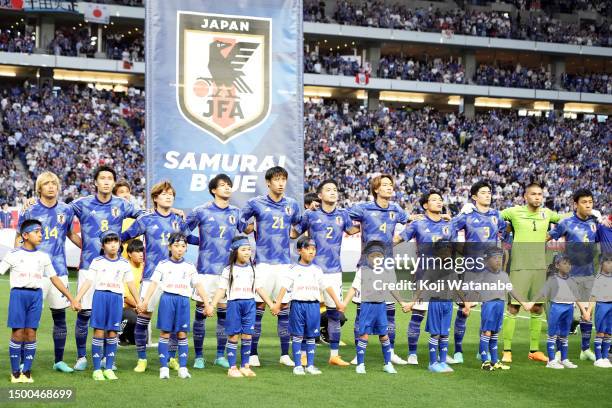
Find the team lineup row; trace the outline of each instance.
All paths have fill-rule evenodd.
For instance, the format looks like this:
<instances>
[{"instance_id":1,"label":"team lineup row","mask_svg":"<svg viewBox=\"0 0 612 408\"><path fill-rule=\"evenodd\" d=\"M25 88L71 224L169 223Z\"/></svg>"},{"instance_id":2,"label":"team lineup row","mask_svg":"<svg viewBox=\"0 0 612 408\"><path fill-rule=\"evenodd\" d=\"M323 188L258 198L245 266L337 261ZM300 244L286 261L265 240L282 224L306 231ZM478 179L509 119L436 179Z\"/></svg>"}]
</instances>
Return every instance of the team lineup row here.
<instances>
[{"instance_id":1,"label":"team lineup row","mask_svg":"<svg viewBox=\"0 0 612 408\"><path fill-rule=\"evenodd\" d=\"M260 365L257 350L265 304L277 315L282 365L295 366L288 353L292 335L294 360L300 353L302 340L309 353L321 326L315 323L314 303L318 320L319 291L324 290L332 364L348 365L338 354L341 314L346 303L341 301L340 247L344 233L351 234L361 231L363 256L369 247L371 258L393 256L393 243L415 239L418 244L455 240L455 231L464 230L466 242L497 242L510 223L516 242L542 243L563 234L568 242L602 242L602 248L609 248L610 228L608 221L597 222L594 216L592 194L586 190L575 193L576 213L566 218L542 207L542 187L535 182L525 188L526 205L499 211L490 208L492 187L486 182L476 182L471 191L472 202L453 220L443 214L442 196L434 191L424 195L420 203L426 215L409 217L403 209L391 201L394 191L393 177L384 174L373 179L371 184L372 202L355 204L349 210L337 208L338 186L333 180L322 181L319 188L320 208L302 211L295 200L283 196L288 176L284 168L274 167L265 174L269 194L250 199L242 210L230 205L232 182L225 174L211 179L209 189L215 200L195 208L187 217L172 208L175 192L169 182L158 183L151 189L154 211L138 211L127 201L113 194L117 175L111 167L102 166L94 174L96 194L65 204L58 202L59 180L51 173L42 173L36 181L37 198L20 214L18 243L24 250L12 252L3 262L2 273L11 270L11 300L9 306L9 325L13 330L11 341L12 382L31 381L30 368L36 348L36 333L44 296L52 310L56 356L55 370L73 371L63 360L63 346L66 340L65 309L70 303L78 312L75 330L78 358L74 369L83 370L87 367L86 350L88 324L94 328L92 350L95 379L116 379L112 369L122 308L123 280L133 281L129 265L118 257L119 242L144 235L146 259L139 292L132 282L127 284L138 316L134 333L139 360L135 371L146 371L147 330L153 312L159 303L160 355L163 369L172 332L177 335L178 355L179 376L189 377L186 366L190 287L195 286L197 303L193 328L196 369L204 366L202 351L204 318L213 314L209 296L217 303L218 344L216 364L228 367L230 376L254 375L250 367ZM357 360L364 354L368 334L380 334L385 358L385 371L394 372L392 364L417 363L416 352L421 325L428 303L402 304L404 311L413 311L408 331L409 354L407 362L394 353L395 305L362 303L356 320ZM430 363L430 371L443 372L451 370L446 363L463 361L462 341L470 304L459 309L455 321L455 357L446 356L452 304L432 301L427 320L431 349L440 350ZM591 324L589 307L583 305L581 326L583 337L581 358L595 359L596 366L606 366L612 313L607 311L596 330L595 355L590 350ZM545 255L524 257L512 251L510 277L531 274L526 286L515 288L519 298L526 299L528 293L537 293L546 279ZM64 244L67 237L82 249L77 299L68 292ZM224 284L219 276L228 266L228 255L236 257L247 244L232 249L232 241L247 243L239 234L255 231L255 264L241 260L229 263L230 270L251 266L242 275L227 271ZM549 360L538 348L543 309L542 303L530 304L531 360ZM503 324L504 362L512 362L511 345L519 304L509 304ZM299 262L290 267L290 240L307 231L310 239L302 241ZM182 255L173 246L199 245L197 267L182 261ZM504 368L495 355L484 352L483 367ZM39 265L19 273L19 257L30 257ZM237 336L242 337L242 371L235 367ZM499 328L482 331L492 351ZM564 329L551 335L549 314L549 338L554 337L563 353ZM550 368L570 367L568 359L547 361ZM81 236L71 230L73 216L80 220ZM503 302L494 309L500 326L503 313ZM596 326L602 305L612 299L603 298L596 307ZM236 291L231 284L249 280L253 282ZM309 360L307 352L306 372L319 373ZM395 225L407 224L403 232L395 237ZM39 259L41 254L50 256L51 267ZM232 294L248 292L249 298L232 298ZM37 305L28 312L15 312L30 304ZM585 271L572 265L570 274ZM130 218L136 219L127 229L124 221ZM560 225L549 234L549 223ZM107 370L100 370L103 354ZM117 247L117 251L107 250L107 245ZM198 236L189 235L197 226ZM360 363L357 372L366 370ZM286 294L290 288L293 302ZM267 295L276 296L276 304ZM602 269L602 277L610 274ZM300 374L300 364L294 370Z\"/></svg>"}]
</instances>

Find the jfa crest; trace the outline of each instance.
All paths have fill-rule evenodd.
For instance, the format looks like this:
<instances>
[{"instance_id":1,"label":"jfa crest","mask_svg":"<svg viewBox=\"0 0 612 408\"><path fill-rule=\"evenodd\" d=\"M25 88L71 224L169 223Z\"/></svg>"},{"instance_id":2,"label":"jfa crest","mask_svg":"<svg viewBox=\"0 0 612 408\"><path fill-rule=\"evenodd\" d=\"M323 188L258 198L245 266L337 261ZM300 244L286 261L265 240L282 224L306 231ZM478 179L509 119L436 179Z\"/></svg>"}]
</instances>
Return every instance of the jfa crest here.
<instances>
[{"instance_id":1,"label":"jfa crest","mask_svg":"<svg viewBox=\"0 0 612 408\"><path fill-rule=\"evenodd\" d=\"M111 209L111 213L114 218L117 218L119 216L120 212L118 207L114 207Z\"/></svg>"},{"instance_id":2,"label":"jfa crest","mask_svg":"<svg viewBox=\"0 0 612 408\"><path fill-rule=\"evenodd\" d=\"M448 226L444 226L446 227L443 227L442 232L444 236L448 236L450 231Z\"/></svg>"},{"instance_id":3,"label":"jfa crest","mask_svg":"<svg viewBox=\"0 0 612 408\"><path fill-rule=\"evenodd\" d=\"M596 231L597 233L597 227L595 223L591 222L590 221L589 225L591 229L591 231L595 233Z\"/></svg>"},{"instance_id":4,"label":"jfa crest","mask_svg":"<svg viewBox=\"0 0 612 408\"><path fill-rule=\"evenodd\" d=\"M270 64L271 46L271 19L215 14L178 11L177 19L177 100L179 111L190 123L212 134L223 143L263 122L269 114L270 108L271 80Z\"/></svg>"},{"instance_id":5,"label":"jfa crest","mask_svg":"<svg viewBox=\"0 0 612 408\"><path fill-rule=\"evenodd\" d=\"M491 216L490 218L493 225L496 226L497 226L498 222L498 218L495 216Z\"/></svg>"},{"instance_id":6,"label":"jfa crest","mask_svg":"<svg viewBox=\"0 0 612 408\"><path fill-rule=\"evenodd\" d=\"M546 212L543 210L541 210L540 214L542 219L546 219Z\"/></svg>"},{"instance_id":7,"label":"jfa crest","mask_svg":"<svg viewBox=\"0 0 612 408\"><path fill-rule=\"evenodd\" d=\"M173 221L172 224L172 228L174 231L178 231L179 229L179 225L178 221Z\"/></svg>"},{"instance_id":8,"label":"jfa crest","mask_svg":"<svg viewBox=\"0 0 612 408\"><path fill-rule=\"evenodd\" d=\"M337 225L342 225L342 217L340 216L336 216L335 220Z\"/></svg>"},{"instance_id":9,"label":"jfa crest","mask_svg":"<svg viewBox=\"0 0 612 408\"><path fill-rule=\"evenodd\" d=\"M230 224L235 225L236 223L236 219L234 215L229 215L228 220Z\"/></svg>"},{"instance_id":10,"label":"jfa crest","mask_svg":"<svg viewBox=\"0 0 612 408\"><path fill-rule=\"evenodd\" d=\"M292 211L291 207L287 207L289 206L285 207L285 211L287 215L291 216L292 215Z\"/></svg>"},{"instance_id":11,"label":"jfa crest","mask_svg":"<svg viewBox=\"0 0 612 408\"><path fill-rule=\"evenodd\" d=\"M66 218L64 213L59 213L57 216L57 223L60 224L64 224Z\"/></svg>"},{"instance_id":12,"label":"jfa crest","mask_svg":"<svg viewBox=\"0 0 612 408\"><path fill-rule=\"evenodd\" d=\"M395 220L395 212L390 212L389 215L391 221Z\"/></svg>"}]
</instances>

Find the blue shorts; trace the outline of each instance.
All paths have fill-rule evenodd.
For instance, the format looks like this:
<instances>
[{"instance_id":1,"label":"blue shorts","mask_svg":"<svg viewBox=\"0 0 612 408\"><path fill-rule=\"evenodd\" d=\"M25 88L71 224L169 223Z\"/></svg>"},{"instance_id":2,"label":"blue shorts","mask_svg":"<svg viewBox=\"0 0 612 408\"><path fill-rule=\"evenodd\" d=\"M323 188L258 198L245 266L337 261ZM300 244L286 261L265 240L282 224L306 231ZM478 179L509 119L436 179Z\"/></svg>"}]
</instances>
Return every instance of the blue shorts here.
<instances>
[{"instance_id":1,"label":"blue shorts","mask_svg":"<svg viewBox=\"0 0 612 408\"><path fill-rule=\"evenodd\" d=\"M596 332L608 334L612 334L612 302L596 302L594 321Z\"/></svg>"},{"instance_id":2,"label":"blue shorts","mask_svg":"<svg viewBox=\"0 0 612 408\"><path fill-rule=\"evenodd\" d=\"M494 300L483 302L481 309L481 321L480 330L481 332L486 331L499 332L502 326L504 313L505 304L504 300L498 299Z\"/></svg>"},{"instance_id":3,"label":"blue shorts","mask_svg":"<svg viewBox=\"0 0 612 408\"><path fill-rule=\"evenodd\" d=\"M550 305L548 317L548 335L553 336L557 335L563 337L568 337L573 319L574 309L574 304L567 304L551 302Z\"/></svg>"},{"instance_id":4,"label":"blue shorts","mask_svg":"<svg viewBox=\"0 0 612 408\"><path fill-rule=\"evenodd\" d=\"M387 309L386 303L382 302L362 302L360 307L359 320L358 337L366 334L383 336L388 334L388 324L386 308Z\"/></svg>"},{"instance_id":5,"label":"blue shorts","mask_svg":"<svg viewBox=\"0 0 612 408\"><path fill-rule=\"evenodd\" d=\"M163 292L159 301L158 310L157 329L167 332L173 333L182 332L186 333L190 331L190 298L176 294Z\"/></svg>"},{"instance_id":6,"label":"blue shorts","mask_svg":"<svg viewBox=\"0 0 612 408\"><path fill-rule=\"evenodd\" d=\"M256 303L254 299L238 299L227 301L226 318L224 327L226 335L246 334L251 335L254 333L254 327L256 315Z\"/></svg>"},{"instance_id":7,"label":"blue shorts","mask_svg":"<svg viewBox=\"0 0 612 408\"><path fill-rule=\"evenodd\" d=\"M90 327L101 330L114 331L120 331L123 313L123 297L121 294L109 291L101 290L95 290L93 296L91 314Z\"/></svg>"},{"instance_id":8,"label":"blue shorts","mask_svg":"<svg viewBox=\"0 0 612 408\"><path fill-rule=\"evenodd\" d=\"M453 306L453 302L449 300L432 300L429 304L427 314L426 326L425 330L432 335L448 336L449 334L452 318Z\"/></svg>"},{"instance_id":9,"label":"blue shorts","mask_svg":"<svg viewBox=\"0 0 612 408\"><path fill-rule=\"evenodd\" d=\"M305 301L291 301L289 317L289 331L292 336L301 336L307 338L314 338L320 336L320 305L318 301L307 302Z\"/></svg>"},{"instance_id":10,"label":"blue shorts","mask_svg":"<svg viewBox=\"0 0 612 408\"><path fill-rule=\"evenodd\" d=\"M43 294L42 289L34 289L12 288L10 292L8 311L7 327L14 329L32 328L37 329L40 321L43 305Z\"/></svg>"}]
</instances>

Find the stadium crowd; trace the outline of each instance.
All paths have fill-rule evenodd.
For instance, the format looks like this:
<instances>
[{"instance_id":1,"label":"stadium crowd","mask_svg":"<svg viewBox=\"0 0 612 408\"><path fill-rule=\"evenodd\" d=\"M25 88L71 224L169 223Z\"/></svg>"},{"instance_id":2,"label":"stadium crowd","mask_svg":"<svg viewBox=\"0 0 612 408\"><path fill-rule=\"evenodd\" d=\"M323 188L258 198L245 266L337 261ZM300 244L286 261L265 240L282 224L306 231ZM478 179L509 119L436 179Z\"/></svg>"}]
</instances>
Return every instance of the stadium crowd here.
<instances>
[{"instance_id":1,"label":"stadium crowd","mask_svg":"<svg viewBox=\"0 0 612 408\"><path fill-rule=\"evenodd\" d=\"M612 120L604 123L558 118L519 117L515 111L492 111L469 120L456 113L443 114L427 107L413 112L397 111L383 107L373 112L332 101L324 104L305 103L305 191L313 191L319 181L327 177L338 178L343 187L345 202L354 202L367 199L369 181L374 173L389 172L396 177L399 184L397 201L412 209L420 192L432 188L441 189L454 210L465 199L470 185L478 178L489 178L495 185L495 205L505 207L515 204L522 184L535 176L547 183L546 192L554 209L565 211L571 209L571 192L580 186L594 189L599 208L611 210L612 184L609 173L612 136ZM65 187L63 196L74 198L92 191L91 170L100 163L110 163L133 184L133 195L143 200L144 182L144 96L131 88L129 94L107 92L74 85L57 90L37 88L27 85L3 88L0 105L2 115L0 175L14 182L2 183L1 197L13 204L32 192L32 180L44 169L59 174ZM19 157L30 174L23 178L15 167L15 157Z\"/></svg>"},{"instance_id":2,"label":"stadium crowd","mask_svg":"<svg viewBox=\"0 0 612 408\"><path fill-rule=\"evenodd\" d=\"M602 123L554 118L519 117L516 112L492 111L469 120L455 113L443 114L428 108L412 112L391 110L384 108L372 112L333 102L324 104L305 103L305 191L313 191L319 180L331 177L338 179L344 189L345 203L367 200L369 181L374 174L383 172L393 174L398 182L397 201L410 209L417 207L415 203L421 193L432 188L440 190L453 211L466 199L470 185L477 179L488 178L495 184L494 199L496 207L503 208L516 204L521 195L521 186L535 176L546 184L546 193L553 208L564 211L571 210L571 192L580 187L592 188L595 192L596 205L609 212L612 187L609 171L610 144L612 140L612 120Z\"/></svg>"},{"instance_id":3,"label":"stadium crowd","mask_svg":"<svg viewBox=\"0 0 612 408\"><path fill-rule=\"evenodd\" d=\"M541 89L549 90L553 89L554 75L545 67L535 68L523 67L520 63L515 65L502 66L481 64L478 67L474 76L474 84L481 85L520 88Z\"/></svg>"},{"instance_id":4,"label":"stadium crowd","mask_svg":"<svg viewBox=\"0 0 612 408\"><path fill-rule=\"evenodd\" d=\"M562 87L567 90L575 92L584 92L606 94L612 94L612 74L604 73L594 73L582 75L575 75L564 73L561 78L562 82Z\"/></svg>"},{"instance_id":5,"label":"stadium crowd","mask_svg":"<svg viewBox=\"0 0 612 408\"><path fill-rule=\"evenodd\" d=\"M546 14L519 13L515 18L506 12L467 10L463 9L441 10L432 4L427 8L419 8L413 9L399 3L391 5L386 4L382 1L360 1L339 0L334 11L329 10L314 1L305 3L303 20L324 23L335 22L339 24L398 29L427 32L450 32L463 35L514 39L582 45L602 46L607 47L612 46L611 24L605 20L601 23L589 22L581 26L560 21Z\"/></svg>"},{"instance_id":6,"label":"stadium crowd","mask_svg":"<svg viewBox=\"0 0 612 408\"><path fill-rule=\"evenodd\" d=\"M74 198L92 192L91 173L98 165L106 163L111 164L132 183L134 195L142 200L144 188L144 96L133 89L127 94L101 91L78 85L67 86L60 89L40 88L27 84L23 86L5 87L1 92L0 108L2 113L0 140L7 139L10 149L3 144L0 174L9 176L16 171L13 158L17 156L26 167L29 177L25 186L13 182L1 184L13 190L4 192L9 202L14 204L24 197L33 195L33 181L42 171L49 170L59 175L64 186L63 193L64 198ZM123 152L118 157L117 152Z\"/></svg>"},{"instance_id":7,"label":"stadium crowd","mask_svg":"<svg viewBox=\"0 0 612 408\"><path fill-rule=\"evenodd\" d=\"M465 74L463 66L455 59L451 59L445 60L441 58L431 58L419 59L412 57L404 57L389 55L387 56L382 56L379 62L378 77L385 78L430 82L456 83L460 84L465 82Z\"/></svg>"},{"instance_id":8,"label":"stadium crowd","mask_svg":"<svg viewBox=\"0 0 612 408\"><path fill-rule=\"evenodd\" d=\"M30 54L33 53L35 45L35 41L31 32L27 31L22 31L7 29L2 29L0 32L0 52L9 52L26 53Z\"/></svg>"}]
</instances>

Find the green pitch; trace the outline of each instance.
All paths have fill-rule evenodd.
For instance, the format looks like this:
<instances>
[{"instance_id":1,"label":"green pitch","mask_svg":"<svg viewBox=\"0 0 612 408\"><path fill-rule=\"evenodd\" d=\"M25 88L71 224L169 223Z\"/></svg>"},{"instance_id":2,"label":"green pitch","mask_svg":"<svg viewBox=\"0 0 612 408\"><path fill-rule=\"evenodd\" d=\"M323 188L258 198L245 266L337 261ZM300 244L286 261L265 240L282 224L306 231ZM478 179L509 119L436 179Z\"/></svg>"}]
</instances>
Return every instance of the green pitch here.
<instances>
[{"instance_id":1,"label":"green pitch","mask_svg":"<svg viewBox=\"0 0 612 408\"><path fill-rule=\"evenodd\" d=\"M22 388L45 387L71 387L76 389L76 403L60 403L67 407L161 407L163 403L181 407L218 406L224 405L261 407L318 406L344 407L371 406L389 407L466 406L554 406L606 406L609 402L612 371L593 367L592 363L578 361L579 336L570 336L570 359L580 366L574 370L553 370L544 368L544 364L528 361L528 320L519 318L513 348L514 362L510 371L482 372L475 356L478 349L480 314L476 311L470 316L464 343L465 364L454 366L456 372L448 374L434 374L427 371L427 333L422 332L419 347L419 366L397 366L398 375L382 373L382 357L378 339L370 338L366 359L367 375L356 375L353 367L331 367L327 365L329 350L325 344L317 347L316 365L324 372L321 376L293 377L290 368L278 365L279 345L276 333L276 318L267 313L264 318L262 338L259 345L259 353L263 366L255 369L257 378L228 379L225 370L211 365L216 355L215 318L208 319L205 355L209 365L203 370L193 370L193 352L191 340L189 365L192 379L180 380L172 370L170 380L159 380L158 373L157 349L148 349L149 369L143 375L132 372L137 359L134 347L120 348L117 359L119 381L96 383L91 378L91 361L89 371L64 374L50 370L53 364L52 321L48 308L43 313L38 340L38 348L33 368L34 384L18 384ZM0 334L0 388L11 387L9 380L10 369L7 346L10 333L3 322ZM342 340L349 345L340 348L340 354L348 361L354 357L353 334L354 306L346 312L348 320L342 330ZM406 359L407 347L406 329L410 317L398 308L396 353ZM70 366L75 362L74 325L76 313L68 311L68 335L65 360ZM5 322L9 295L8 279L4 276L0 281L0 314ZM30 402L13 406L37 406ZM451 334L450 355L454 351ZM543 331L541 350L545 347Z\"/></svg>"}]
</instances>

